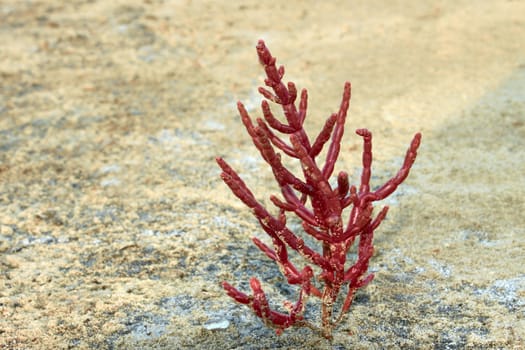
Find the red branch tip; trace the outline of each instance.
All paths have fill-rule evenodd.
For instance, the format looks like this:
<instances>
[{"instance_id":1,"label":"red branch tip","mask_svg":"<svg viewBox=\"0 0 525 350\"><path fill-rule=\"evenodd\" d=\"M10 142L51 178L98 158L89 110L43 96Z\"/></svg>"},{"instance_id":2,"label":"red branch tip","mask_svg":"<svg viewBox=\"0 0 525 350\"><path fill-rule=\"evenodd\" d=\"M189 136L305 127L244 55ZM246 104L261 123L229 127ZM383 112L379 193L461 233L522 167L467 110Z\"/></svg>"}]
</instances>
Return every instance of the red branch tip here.
<instances>
[{"instance_id":1,"label":"red branch tip","mask_svg":"<svg viewBox=\"0 0 525 350\"><path fill-rule=\"evenodd\" d=\"M264 98L261 104L262 116L254 121L242 103L238 101L238 109L242 122L254 145L270 168L281 191L282 199L273 194L270 198L278 211L278 215L273 215L260 203L237 173L221 158L215 159L222 170L221 177L235 195L251 210L261 226L271 239L272 247L253 237L253 242L267 257L275 262L288 282L299 287L298 299L295 303L285 302L286 313L272 310L260 282L255 277L250 280L252 295L245 294L225 281L222 285L228 295L239 303L249 305L253 312L268 325L276 328L278 334L290 326L307 327L318 331L323 337L331 339L333 330L349 309L356 291L365 286L373 279L373 274L367 274L369 263L374 251L373 242L374 231L386 216L389 207L385 207L373 218L373 202L384 199L394 192L407 177L414 163L421 140L420 132L415 135L406 153L403 164L397 174L375 190L371 190L372 160L372 133L366 129L357 129L356 134L363 138L362 168L359 186L350 185L347 172L342 171L337 174L337 186L332 185L331 178L340 152L346 118L351 98L351 83L345 83L339 109L328 117L321 131L314 138L310 138L303 127L308 107L308 93L304 88L298 97L297 88L293 82L283 82L285 67L276 65L277 60L272 55L262 39L256 47L259 60L266 74L265 87L260 87L259 91ZM305 233L321 243L321 250L307 246L299 234L293 232L286 224L288 214L294 214L301 222ZM317 326L304 319L303 315L308 295L320 298L321 325ZM301 269L289 260L288 249L295 251L320 272L315 279L313 267L307 265ZM302 174L295 175L281 162L281 152L301 164ZM356 260L349 264L346 255L359 237ZM337 316L333 316L336 301L345 288L347 294L341 297L342 305ZM269 101L279 105L284 118L277 117L271 109ZM327 144L325 160L318 158ZM348 216L343 219L343 209L349 207Z\"/></svg>"}]
</instances>

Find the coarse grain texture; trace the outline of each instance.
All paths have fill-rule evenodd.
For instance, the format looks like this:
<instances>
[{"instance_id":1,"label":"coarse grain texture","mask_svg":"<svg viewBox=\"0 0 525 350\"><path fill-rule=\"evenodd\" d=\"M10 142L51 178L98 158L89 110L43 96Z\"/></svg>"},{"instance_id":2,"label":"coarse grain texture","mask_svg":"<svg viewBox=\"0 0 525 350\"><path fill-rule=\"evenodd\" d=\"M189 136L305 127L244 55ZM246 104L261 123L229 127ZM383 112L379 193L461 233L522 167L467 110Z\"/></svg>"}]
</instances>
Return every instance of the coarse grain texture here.
<instances>
[{"instance_id":1,"label":"coarse grain texture","mask_svg":"<svg viewBox=\"0 0 525 350\"><path fill-rule=\"evenodd\" d=\"M492 349L525 347L525 272L522 266L525 245L524 202L525 135L525 3L520 1L445 1L433 2L351 1L229 2L181 1L6 1L0 3L0 294L0 349L109 349L113 348L218 349L374 348ZM374 186L393 175L403 160L399 153L416 129L426 137L407 184L386 203L392 208L375 237L376 252L370 261L375 283L358 292L347 320L329 343L302 330L287 332L279 337L223 294L220 280L246 280L257 271L273 300L290 299L297 291L287 287L273 263L250 246L249 236L265 237L252 218L221 182L213 157L224 154L263 202L275 191L272 175L258 158L236 115L235 101L242 99L250 113L258 114L259 97L254 92L263 77L252 47L259 37L265 40L287 68L287 79L309 89L308 130L318 130L339 100L343 81L352 81L353 93L347 124L374 132ZM359 175L361 139L349 132L343 137L339 168L348 170L353 183Z\"/></svg>"}]
</instances>

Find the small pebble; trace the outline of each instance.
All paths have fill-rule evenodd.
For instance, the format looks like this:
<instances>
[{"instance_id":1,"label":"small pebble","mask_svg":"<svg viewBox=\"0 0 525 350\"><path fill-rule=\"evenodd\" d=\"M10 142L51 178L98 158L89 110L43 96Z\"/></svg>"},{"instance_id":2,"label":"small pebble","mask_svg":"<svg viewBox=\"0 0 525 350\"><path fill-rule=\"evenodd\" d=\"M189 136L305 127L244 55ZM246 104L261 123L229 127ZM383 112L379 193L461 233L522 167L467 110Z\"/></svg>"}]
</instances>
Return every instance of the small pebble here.
<instances>
[{"instance_id":1,"label":"small pebble","mask_svg":"<svg viewBox=\"0 0 525 350\"><path fill-rule=\"evenodd\" d=\"M228 328L230 323L229 322L228 320L221 320L221 321L205 324L204 327L205 328L208 330L213 330L224 329Z\"/></svg>"}]
</instances>

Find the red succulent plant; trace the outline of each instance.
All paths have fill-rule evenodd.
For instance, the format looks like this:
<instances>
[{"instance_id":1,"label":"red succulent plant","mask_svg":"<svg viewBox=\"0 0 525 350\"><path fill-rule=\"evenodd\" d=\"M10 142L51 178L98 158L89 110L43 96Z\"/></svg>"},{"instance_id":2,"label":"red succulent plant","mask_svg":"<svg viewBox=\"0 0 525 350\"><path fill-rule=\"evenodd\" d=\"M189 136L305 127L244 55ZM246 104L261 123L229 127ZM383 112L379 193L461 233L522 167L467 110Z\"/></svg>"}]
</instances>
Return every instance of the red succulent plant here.
<instances>
[{"instance_id":1,"label":"red succulent plant","mask_svg":"<svg viewBox=\"0 0 525 350\"><path fill-rule=\"evenodd\" d=\"M373 232L386 216L388 207L384 207L373 217L373 202L387 198L406 178L415 160L421 139L421 133L416 133L406 153L402 167L394 177L375 190L370 189L372 154L372 133L366 129L359 129L355 131L363 140L361 181L358 188L349 184L348 174L342 171L337 174L337 186L331 185L330 180L340 151L346 117L351 95L351 85L346 81L339 110L327 119L322 129L315 139L309 138L303 126L307 112L308 93L305 89L301 91L298 104L296 86L293 82L283 83L284 66L276 67L276 60L261 39L256 46L258 57L266 73L265 85L271 89L260 87L259 92L265 97L261 104L263 118L257 118L254 123L241 101L237 105L243 123L255 146L271 169L280 188L282 197L270 196L271 201L278 210L278 214L272 214L260 203L236 172L220 156L216 160L222 171L221 177L235 195L252 210L260 225L272 240L272 248L254 236L253 242L269 258L277 264L289 283L300 286L298 300L294 303L285 303L286 313L272 310L258 278L251 278L250 283L252 295L245 294L226 282L222 284L228 295L240 303L248 305L268 325L276 328L278 333L291 326L304 326L315 330L328 339L332 339L332 331L350 308L356 290L368 284L373 278L373 274L367 274L370 259L373 254ZM320 249L316 250L306 245L304 240L287 226L287 215L292 213L300 219L304 232L320 243ZM321 325L317 326L303 317L308 296L319 297L321 305ZM279 151L299 161L302 168L302 176L295 175L284 166ZM312 267L307 265L301 269L289 260L289 249L297 252L309 264L315 266L320 273L316 276ZM273 115L268 100L281 106L286 122L281 121ZM357 258L349 264L347 260L350 249L358 239ZM343 293L338 313L334 316L334 310L340 293ZM327 142L328 147L324 161L318 158ZM348 217L343 220L343 209ZM283 135L288 137L289 143L283 139Z\"/></svg>"}]
</instances>

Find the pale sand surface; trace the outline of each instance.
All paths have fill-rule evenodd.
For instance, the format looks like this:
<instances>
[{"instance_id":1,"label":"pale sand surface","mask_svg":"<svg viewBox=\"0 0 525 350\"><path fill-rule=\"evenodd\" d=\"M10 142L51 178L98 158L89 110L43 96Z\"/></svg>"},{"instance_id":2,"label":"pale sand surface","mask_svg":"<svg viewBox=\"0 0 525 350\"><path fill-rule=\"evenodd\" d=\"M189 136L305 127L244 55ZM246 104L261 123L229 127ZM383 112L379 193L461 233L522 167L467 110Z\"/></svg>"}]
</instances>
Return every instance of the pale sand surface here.
<instances>
[{"instance_id":1,"label":"pale sand surface","mask_svg":"<svg viewBox=\"0 0 525 350\"><path fill-rule=\"evenodd\" d=\"M246 2L158 1L6 1L0 2L0 349L308 349L398 349L525 349L525 185L525 1L331 1ZM338 170L348 169L354 183L358 180L361 141L352 130L365 127L374 132L374 185L379 185L397 170L413 133L421 130L424 140L411 175L390 200L388 218L376 232L376 252L370 264L376 279L359 293L346 321L336 330L333 344L304 329L290 329L278 337L242 306L234 304L219 286L224 279L246 291L249 276L258 275L276 308L283 298L295 299L294 289L288 288L274 265L249 242L252 235L264 236L251 215L220 180L214 157L222 154L239 172L262 201L278 190L268 169L255 151L236 113L235 102L242 99L254 116L260 115L257 88L264 78L253 48L259 38L265 39L272 52L287 69L286 79L310 90L308 130L317 131L338 105L345 79L353 82L353 96Z\"/></svg>"}]
</instances>

